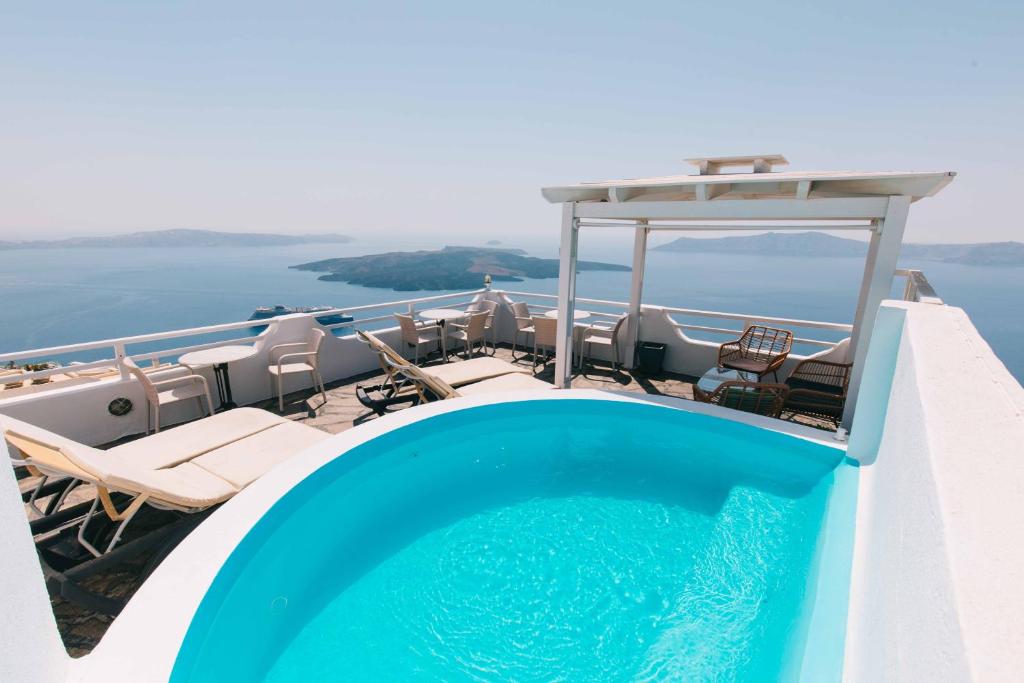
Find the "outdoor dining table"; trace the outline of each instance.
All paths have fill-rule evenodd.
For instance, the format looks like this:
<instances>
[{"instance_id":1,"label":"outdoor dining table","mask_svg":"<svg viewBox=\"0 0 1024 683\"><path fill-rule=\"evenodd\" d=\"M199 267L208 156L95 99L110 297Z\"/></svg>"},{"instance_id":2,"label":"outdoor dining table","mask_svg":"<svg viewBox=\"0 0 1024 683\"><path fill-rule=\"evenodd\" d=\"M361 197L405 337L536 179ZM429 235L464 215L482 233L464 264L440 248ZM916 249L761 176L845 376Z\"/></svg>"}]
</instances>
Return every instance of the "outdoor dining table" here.
<instances>
[{"instance_id":1,"label":"outdoor dining table","mask_svg":"<svg viewBox=\"0 0 1024 683\"><path fill-rule=\"evenodd\" d=\"M182 355L178 360L179 364L187 367L191 370L202 367L213 366L220 406L219 410L229 410L237 407L233 400L228 369L229 363L244 359L256 354L256 347L244 345L227 345L190 352Z\"/></svg>"},{"instance_id":2,"label":"outdoor dining table","mask_svg":"<svg viewBox=\"0 0 1024 683\"><path fill-rule=\"evenodd\" d=\"M419 317L423 320L437 323L441 329L442 347L442 352L445 363L448 361L447 322L461 319L466 317L467 313L461 310L452 308L438 308L436 309L429 309L419 312Z\"/></svg>"},{"instance_id":3,"label":"outdoor dining table","mask_svg":"<svg viewBox=\"0 0 1024 683\"><path fill-rule=\"evenodd\" d=\"M573 316L574 321L584 320L591 317L592 313L588 311L578 309L574 309ZM556 319L558 318L558 309L552 309L544 313L545 317Z\"/></svg>"}]
</instances>

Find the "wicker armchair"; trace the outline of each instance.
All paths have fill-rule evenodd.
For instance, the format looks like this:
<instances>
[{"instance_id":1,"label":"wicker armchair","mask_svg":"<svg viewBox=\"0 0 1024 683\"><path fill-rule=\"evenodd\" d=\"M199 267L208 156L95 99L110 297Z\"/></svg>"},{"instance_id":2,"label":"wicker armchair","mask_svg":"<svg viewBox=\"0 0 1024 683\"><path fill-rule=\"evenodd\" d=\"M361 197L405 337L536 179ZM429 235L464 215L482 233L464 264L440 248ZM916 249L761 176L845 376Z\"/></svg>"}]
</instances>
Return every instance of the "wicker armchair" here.
<instances>
[{"instance_id":1,"label":"wicker armchair","mask_svg":"<svg viewBox=\"0 0 1024 683\"><path fill-rule=\"evenodd\" d=\"M694 384L694 398L698 401L770 417L780 418L789 389L785 384L763 383L733 380L721 383L713 392L706 392Z\"/></svg>"},{"instance_id":2,"label":"wicker armchair","mask_svg":"<svg viewBox=\"0 0 1024 683\"><path fill-rule=\"evenodd\" d=\"M719 367L755 374L759 378L771 372L778 381L777 371L785 361L792 347L793 333L788 330L751 325L744 332L740 338L720 345L718 360Z\"/></svg>"},{"instance_id":3,"label":"wicker armchair","mask_svg":"<svg viewBox=\"0 0 1024 683\"><path fill-rule=\"evenodd\" d=\"M823 360L807 359L798 364L785 383L789 389L785 405L784 411L830 420L838 425L842 417L852 369L852 363L837 363Z\"/></svg>"}]
</instances>

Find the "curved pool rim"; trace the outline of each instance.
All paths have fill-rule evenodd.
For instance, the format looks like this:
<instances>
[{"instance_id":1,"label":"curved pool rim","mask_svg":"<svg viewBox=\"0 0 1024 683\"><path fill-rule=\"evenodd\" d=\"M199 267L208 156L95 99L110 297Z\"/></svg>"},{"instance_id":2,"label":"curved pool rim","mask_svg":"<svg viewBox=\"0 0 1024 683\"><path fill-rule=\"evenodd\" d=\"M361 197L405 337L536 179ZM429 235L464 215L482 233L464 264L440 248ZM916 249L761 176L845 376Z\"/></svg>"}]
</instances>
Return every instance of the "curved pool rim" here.
<instances>
[{"instance_id":1,"label":"curved pool rim","mask_svg":"<svg viewBox=\"0 0 1024 683\"><path fill-rule=\"evenodd\" d=\"M442 401L400 411L363 424L336 435L300 453L280 465L222 506L192 533L162 563L130 601L93 652L73 663L80 680L105 679L112 670L131 680L168 680L194 617L207 592L237 546L269 510L292 489L316 471L355 448L394 430L441 415L493 404L524 401L583 400L639 403L708 416L802 439L842 451L846 445L836 443L827 433L805 426L673 397L586 389L553 391L533 390Z\"/></svg>"}]
</instances>

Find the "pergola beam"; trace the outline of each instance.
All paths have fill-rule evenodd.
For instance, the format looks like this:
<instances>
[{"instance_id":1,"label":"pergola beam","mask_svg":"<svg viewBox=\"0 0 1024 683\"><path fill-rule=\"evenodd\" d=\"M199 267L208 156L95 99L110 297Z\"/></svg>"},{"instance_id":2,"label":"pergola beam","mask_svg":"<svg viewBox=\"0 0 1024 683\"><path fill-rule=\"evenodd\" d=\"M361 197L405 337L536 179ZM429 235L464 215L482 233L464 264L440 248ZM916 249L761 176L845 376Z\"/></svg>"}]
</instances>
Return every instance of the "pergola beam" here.
<instances>
[{"instance_id":1,"label":"pergola beam","mask_svg":"<svg viewBox=\"0 0 1024 683\"><path fill-rule=\"evenodd\" d=\"M746 199L722 199L689 202L671 201L581 202L576 205L576 218L584 219L711 220L854 220L875 219L884 217L889 197L854 197L850 198L781 199L750 200Z\"/></svg>"}]
</instances>

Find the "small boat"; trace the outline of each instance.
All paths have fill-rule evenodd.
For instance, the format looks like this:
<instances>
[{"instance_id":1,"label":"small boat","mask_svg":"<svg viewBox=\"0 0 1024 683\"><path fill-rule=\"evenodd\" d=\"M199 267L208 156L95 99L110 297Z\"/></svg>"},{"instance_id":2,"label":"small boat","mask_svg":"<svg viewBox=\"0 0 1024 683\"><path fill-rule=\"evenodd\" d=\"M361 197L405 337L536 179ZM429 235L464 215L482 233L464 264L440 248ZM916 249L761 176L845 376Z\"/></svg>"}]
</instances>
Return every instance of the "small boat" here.
<instances>
[{"instance_id":1,"label":"small boat","mask_svg":"<svg viewBox=\"0 0 1024 683\"><path fill-rule=\"evenodd\" d=\"M326 306L296 307L291 307L281 305L277 305L270 307L257 307L248 320L264 320L284 315L299 313L315 313L321 311L329 311L333 308ZM354 318L338 313L331 313L331 314L315 318L320 325L330 325L348 322L352 322Z\"/></svg>"}]
</instances>

